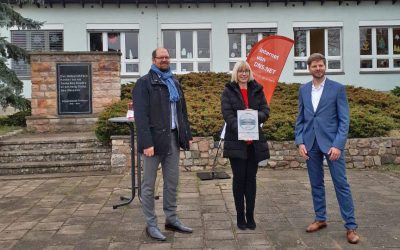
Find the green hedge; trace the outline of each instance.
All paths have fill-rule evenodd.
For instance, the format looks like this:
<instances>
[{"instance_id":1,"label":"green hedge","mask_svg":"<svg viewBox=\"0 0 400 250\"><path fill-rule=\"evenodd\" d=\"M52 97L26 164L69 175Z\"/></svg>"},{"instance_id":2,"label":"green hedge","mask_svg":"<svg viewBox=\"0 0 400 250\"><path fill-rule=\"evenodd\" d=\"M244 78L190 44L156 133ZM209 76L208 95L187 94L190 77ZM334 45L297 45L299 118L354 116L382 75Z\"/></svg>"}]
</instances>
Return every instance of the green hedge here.
<instances>
[{"instance_id":1,"label":"green hedge","mask_svg":"<svg viewBox=\"0 0 400 250\"><path fill-rule=\"evenodd\" d=\"M182 87L186 98L189 118L191 125L192 134L195 136L213 136L217 140L224 123L222 117L220 105L220 100L225 84L230 80L230 76L225 73L190 73L192 74L178 75L177 79L182 83Z\"/></svg>"},{"instance_id":2,"label":"green hedge","mask_svg":"<svg viewBox=\"0 0 400 250\"><path fill-rule=\"evenodd\" d=\"M301 84L290 84L278 83L271 101L270 108L270 116L267 122L264 126L263 130L269 140L290 140L294 139L294 128L297 112L298 94L298 90Z\"/></svg>"},{"instance_id":3,"label":"green hedge","mask_svg":"<svg viewBox=\"0 0 400 250\"><path fill-rule=\"evenodd\" d=\"M225 73L191 73L176 76L182 85L187 103L192 132L194 136L213 136L217 139L224 122L223 121L220 109L220 98L225 84L230 80L230 75ZM387 135L391 129L400 129L400 98L392 94L387 94L380 92L362 88L356 88L352 86L347 86L347 93L350 105L350 126L349 137L362 137L383 136ZM279 83L275 91L270 108L271 109L269 121L264 125L263 130L269 140L294 140L294 126L297 113L298 91L300 84L296 83L289 84ZM124 126L112 125L107 122L107 118L118 116L124 116L126 112L128 99L131 99L131 90L134 84L126 84L122 86L121 95L122 101L116 103L109 107L101 113L96 130L96 134L101 141L109 141L110 134L129 134L128 129Z\"/></svg>"},{"instance_id":4,"label":"green hedge","mask_svg":"<svg viewBox=\"0 0 400 250\"><path fill-rule=\"evenodd\" d=\"M400 97L400 87L398 86L396 86L392 91L391 89L391 93L396 96L399 97Z\"/></svg>"},{"instance_id":5,"label":"green hedge","mask_svg":"<svg viewBox=\"0 0 400 250\"><path fill-rule=\"evenodd\" d=\"M114 103L101 112L98 118L96 125L95 132L96 136L100 141L105 142L109 142L111 135L129 135L129 130L128 126L122 126L114 123L108 122L108 118L126 116L128 101L130 100L126 99L121 100L121 101Z\"/></svg>"},{"instance_id":6,"label":"green hedge","mask_svg":"<svg viewBox=\"0 0 400 250\"><path fill-rule=\"evenodd\" d=\"M0 117L0 126L9 126L26 127L26 116L30 116L31 114L31 110L29 109L25 111L20 111L11 115L3 117Z\"/></svg>"},{"instance_id":7,"label":"green hedge","mask_svg":"<svg viewBox=\"0 0 400 250\"><path fill-rule=\"evenodd\" d=\"M350 115L351 119L349 133L349 137L354 138L361 138L382 136L387 135L390 130L396 128L396 123L394 118L387 115L382 109L368 105L358 105L354 103L350 103Z\"/></svg>"},{"instance_id":8,"label":"green hedge","mask_svg":"<svg viewBox=\"0 0 400 250\"><path fill-rule=\"evenodd\" d=\"M30 100L24 98L20 99L21 102L25 108L25 109L10 115L6 116L0 117L0 126L7 126L14 127L12 126L21 127L26 127L26 118L27 116L31 116L31 104Z\"/></svg>"}]
</instances>

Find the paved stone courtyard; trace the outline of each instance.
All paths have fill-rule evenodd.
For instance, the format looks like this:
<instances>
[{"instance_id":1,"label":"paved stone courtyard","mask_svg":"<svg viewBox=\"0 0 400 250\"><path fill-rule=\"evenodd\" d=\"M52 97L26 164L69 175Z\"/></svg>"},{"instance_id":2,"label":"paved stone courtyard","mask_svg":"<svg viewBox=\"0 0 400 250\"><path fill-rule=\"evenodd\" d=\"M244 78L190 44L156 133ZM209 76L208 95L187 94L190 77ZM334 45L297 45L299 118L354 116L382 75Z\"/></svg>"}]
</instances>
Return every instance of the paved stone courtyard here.
<instances>
[{"instance_id":1,"label":"paved stone courtyard","mask_svg":"<svg viewBox=\"0 0 400 250\"><path fill-rule=\"evenodd\" d=\"M236 228L235 212L231 188L231 179L202 181L198 180L194 172L182 172L179 188L178 210L181 220L196 230L190 235L170 232L163 229L164 218L162 210L162 188L157 188L160 199L156 201L159 226L167 237L167 241L160 243L148 238L144 232L145 226L140 204L136 197L132 204L113 210L112 205L118 203L120 195L130 195L130 175L97 175L73 176L69 175L47 176L16 176L0 177L0 249L364 249L400 249L400 178L372 170L348 170L348 176L352 189L356 207L356 214L361 241L357 246L347 243L343 226L329 173L326 176L329 219L327 228L318 232L310 234L305 232L305 228L313 219L313 214L308 176L306 170L280 170L260 169L258 175L258 185L256 205L256 215L257 229L253 231L241 231ZM158 179L158 187L162 187L162 180Z\"/></svg>"}]
</instances>

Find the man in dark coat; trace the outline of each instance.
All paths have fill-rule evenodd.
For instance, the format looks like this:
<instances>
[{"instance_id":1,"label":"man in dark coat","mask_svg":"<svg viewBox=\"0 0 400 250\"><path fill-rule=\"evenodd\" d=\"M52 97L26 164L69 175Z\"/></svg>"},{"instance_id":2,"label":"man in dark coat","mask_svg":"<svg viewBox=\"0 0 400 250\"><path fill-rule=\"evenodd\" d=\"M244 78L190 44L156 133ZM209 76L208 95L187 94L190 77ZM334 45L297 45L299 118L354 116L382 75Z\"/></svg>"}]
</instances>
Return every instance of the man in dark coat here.
<instances>
[{"instance_id":1,"label":"man in dark coat","mask_svg":"<svg viewBox=\"0 0 400 250\"><path fill-rule=\"evenodd\" d=\"M192 139L188 119L185 99L180 85L173 75L170 69L170 60L168 51L164 48L158 48L152 52L152 59L153 63L148 74L140 78L137 82L133 90L133 99L137 132L138 151L143 154L143 169L142 194L141 192L143 210L147 223L146 231L147 235L154 239L163 241L167 239L161 232L157 224L157 218L154 209L154 192L158 166L161 162L164 183L163 190L163 208L166 218L165 229L185 233L192 233L192 229L183 225L178 219L176 211L177 206L176 204L177 188L179 180L179 147L188 150Z\"/></svg>"}]
</instances>

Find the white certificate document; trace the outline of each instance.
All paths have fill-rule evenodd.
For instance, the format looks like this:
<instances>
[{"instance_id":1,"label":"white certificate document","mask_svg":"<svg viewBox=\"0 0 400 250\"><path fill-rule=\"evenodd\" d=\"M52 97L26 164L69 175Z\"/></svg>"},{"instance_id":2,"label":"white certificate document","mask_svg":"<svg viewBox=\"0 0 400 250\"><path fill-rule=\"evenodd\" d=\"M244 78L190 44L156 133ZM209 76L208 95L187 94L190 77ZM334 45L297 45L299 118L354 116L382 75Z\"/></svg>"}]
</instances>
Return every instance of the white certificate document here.
<instances>
[{"instance_id":1,"label":"white certificate document","mask_svg":"<svg viewBox=\"0 0 400 250\"><path fill-rule=\"evenodd\" d=\"M238 140L259 140L259 136L258 117L258 111L256 110L239 110L237 111L238 129Z\"/></svg>"}]
</instances>

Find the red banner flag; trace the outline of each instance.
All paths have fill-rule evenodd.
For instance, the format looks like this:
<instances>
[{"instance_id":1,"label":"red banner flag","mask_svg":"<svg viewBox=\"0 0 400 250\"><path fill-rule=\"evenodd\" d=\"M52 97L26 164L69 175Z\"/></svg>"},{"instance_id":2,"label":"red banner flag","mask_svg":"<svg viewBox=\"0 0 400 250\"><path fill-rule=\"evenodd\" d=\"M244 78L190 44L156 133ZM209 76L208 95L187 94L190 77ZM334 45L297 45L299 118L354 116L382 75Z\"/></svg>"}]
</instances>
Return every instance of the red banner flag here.
<instances>
[{"instance_id":1,"label":"red banner flag","mask_svg":"<svg viewBox=\"0 0 400 250\"><path fill-rule=\"evenodd\" d=\"M268 36L257 43L253 46L247 58L247 61L252 69L255 80L262 85L264 89L264 93L266 97L268 104L270 104L272 97L274 91L284 66L289 53L294 43L293 40L283 36Z\"/></svg>"}]
</instances>

